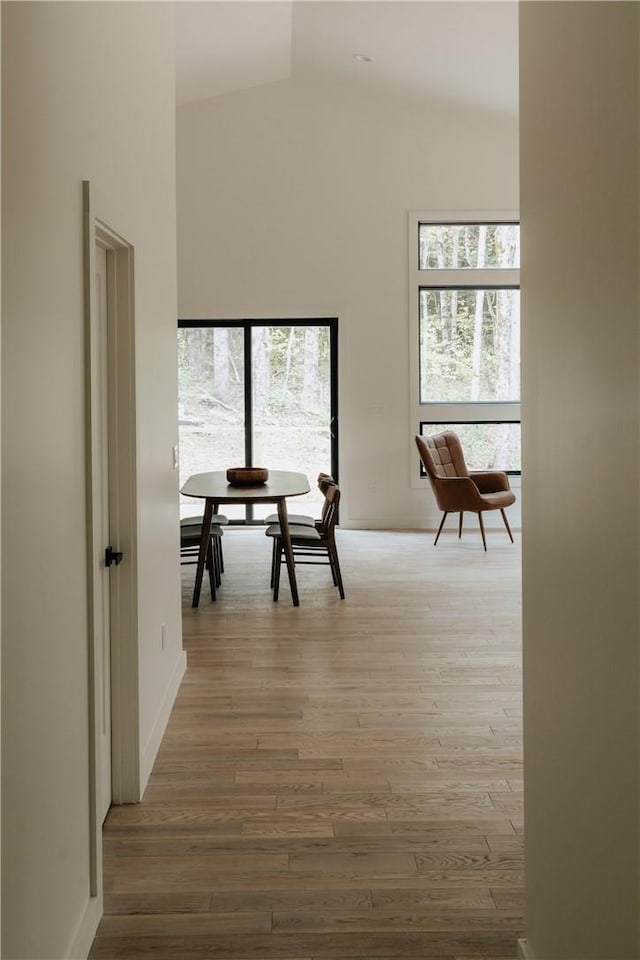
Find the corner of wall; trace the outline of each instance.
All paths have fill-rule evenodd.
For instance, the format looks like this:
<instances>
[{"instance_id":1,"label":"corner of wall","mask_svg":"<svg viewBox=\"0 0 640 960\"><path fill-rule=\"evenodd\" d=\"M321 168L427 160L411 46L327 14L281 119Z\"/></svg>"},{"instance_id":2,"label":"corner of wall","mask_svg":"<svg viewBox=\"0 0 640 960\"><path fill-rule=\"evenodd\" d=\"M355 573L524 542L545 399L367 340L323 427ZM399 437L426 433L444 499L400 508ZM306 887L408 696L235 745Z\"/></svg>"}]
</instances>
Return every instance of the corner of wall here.
<instances>
[{"instance_id":1,"label":"corner of wall","mask_svg":"<svg viewBox=\"0 0 640 960\"><path fill-rule=\"evenodd\" d=\"M142 750L140 769L140 796L144 794L171 712L182 678L186 669L186 651L181 650L176 660L175 666L156 715L150 735Z\"/></svg>"},{"instance_id":2,"label":"corner of wall","mask_svg":"<svg viewBox=\"0 0 640 960\"><path fill-rule=\"evenodd\" d=\"M102 896L90 898L76 933L73 938L68 954L69 960L84 960L88 955L97 931L103 911L103 903Z\"/></svg>"},{"instance_id":3,"label":"corner of wall","mask_svg":"<svg viewBox=\"0 0 640 960\"><path fill-rule=\"evenodd\" d=\"M526 939L520 939L517 941L518 949L518 960L536 960L532 948Z\"/></svg>"}]
</instances>

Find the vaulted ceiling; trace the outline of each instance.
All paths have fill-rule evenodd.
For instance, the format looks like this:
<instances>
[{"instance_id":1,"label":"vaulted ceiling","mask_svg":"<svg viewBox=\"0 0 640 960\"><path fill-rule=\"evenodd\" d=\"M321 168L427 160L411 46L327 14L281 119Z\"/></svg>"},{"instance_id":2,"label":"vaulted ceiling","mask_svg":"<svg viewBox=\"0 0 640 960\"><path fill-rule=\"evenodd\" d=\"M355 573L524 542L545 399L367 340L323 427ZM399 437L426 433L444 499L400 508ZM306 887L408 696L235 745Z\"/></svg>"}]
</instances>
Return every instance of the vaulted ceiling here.
<instances>
[{"instance_id":1,"label":"vaulted ceiling","mask_svg":"<svg viewBox=\"0 0 640 960\"><path fill-rule=\"evenodd\" d=\"M181 104L290 78L379 90L482 108L512 115L517 114L518 82L518 4L513 0L330 0L181 0L176 6L177 66L177 102Z\"/></svg>"}]
</instances>

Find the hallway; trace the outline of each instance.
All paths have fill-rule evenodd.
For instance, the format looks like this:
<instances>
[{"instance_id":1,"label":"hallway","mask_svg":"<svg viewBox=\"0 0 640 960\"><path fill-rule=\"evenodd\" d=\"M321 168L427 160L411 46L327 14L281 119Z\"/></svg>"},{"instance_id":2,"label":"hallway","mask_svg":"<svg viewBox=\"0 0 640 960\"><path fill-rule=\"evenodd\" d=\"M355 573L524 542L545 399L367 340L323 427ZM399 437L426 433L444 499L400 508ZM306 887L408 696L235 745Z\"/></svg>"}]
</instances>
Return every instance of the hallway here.
<instances>
[{"instance_id":1,"label":"hallway","mask_svg":"<svg viewBox=\"0 0 640 960\"><path fill-rule=\"evenodd\" d=\"M279 604L272 603L268 587L270 545L261 530L228 529L224 537L226 571L216 604L204 592L199 610L189 607L194 567L183 567L184 640L189 665L142 804L112 808L105 824L105 914L91 953L93 960L143 958L158 960L238 960L252 958L299 960L514 958L523 927L522 779L520 716L520 535L513 546L503 531L489 531L486 555L471 517L462 540L444 533L436 549L428 532L338 531L347 600L340 601L327 567L299 567L300 609L293 608L286 589Z\"/></svg>"}]
</instances>

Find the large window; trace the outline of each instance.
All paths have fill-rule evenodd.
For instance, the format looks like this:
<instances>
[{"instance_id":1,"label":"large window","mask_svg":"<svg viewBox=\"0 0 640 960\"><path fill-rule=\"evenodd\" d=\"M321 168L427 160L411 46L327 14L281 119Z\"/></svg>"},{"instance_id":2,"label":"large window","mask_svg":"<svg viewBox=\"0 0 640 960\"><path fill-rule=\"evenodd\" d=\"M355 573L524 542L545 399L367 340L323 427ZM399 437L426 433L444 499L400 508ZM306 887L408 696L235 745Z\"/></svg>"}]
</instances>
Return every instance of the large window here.
<instances>
[{"instance_id":1,"label":"large window","mask_svg":"<svg viewBox=\"0 0 640 960\"><path fill-rule=\"evenodd\" d=\"M412 358L412 433L431 434L446 428L455 430L461 438L470 466L475 469L494 468L520 473L520 391L519 226L513 214L482 217L431 217L413 214L410 221Z\"/></svg>"},{"instance_id":2,"label":"large window","mask_svg":"<svg viewBox=\"0 0 640 960\"><path fill-rule=\"evenodd\" d=\"M235 466L261 466L274 470L292 470L305 473L311 481L311 493L297 500L294 509L320 514L323 499L314 482L320 470L338 476L337 361L337 319L290 321L233 320L227 321L180 320L178 334L180 484L191 474ZM235 522L252 522L273 511L273 505L226 507L224 512ZM182 514L194 513L194 504L181 497Z\"/></svg>"}]
</instances>

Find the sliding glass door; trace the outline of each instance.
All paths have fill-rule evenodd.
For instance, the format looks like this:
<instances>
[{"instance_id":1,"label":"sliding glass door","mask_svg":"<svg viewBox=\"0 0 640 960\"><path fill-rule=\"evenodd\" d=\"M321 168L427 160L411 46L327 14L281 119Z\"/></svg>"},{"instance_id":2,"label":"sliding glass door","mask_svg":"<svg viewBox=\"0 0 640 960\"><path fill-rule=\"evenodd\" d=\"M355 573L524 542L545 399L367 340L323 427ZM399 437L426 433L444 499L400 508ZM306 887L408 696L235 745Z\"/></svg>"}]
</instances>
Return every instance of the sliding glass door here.
<instances>
[{"instance_id":1,"label":"sliding glass door","mask_svg":"<svg viewBox=\"0 0 640 960\"><path fill-rule=\"evenodd\" d=\"M338 474L337 319L318 320L282 321L179 321L178 337L180 461L180 483L193 473L243 465L304 472L309 478L312 488L307 498L298 498L291 509L319 514L322 500L314 484L319 471ZM235 521L260 521L268 508L236 508ZM197 504L184 501L181 505L182 515L197 512Z\"/></svg>"}]
</instances>

